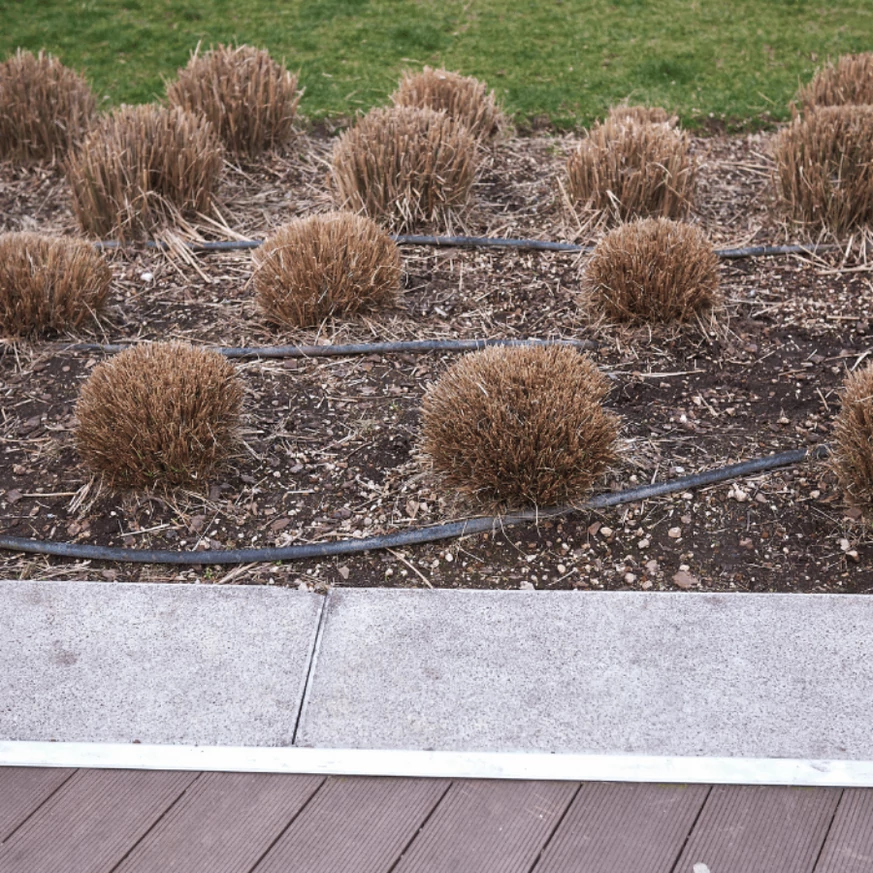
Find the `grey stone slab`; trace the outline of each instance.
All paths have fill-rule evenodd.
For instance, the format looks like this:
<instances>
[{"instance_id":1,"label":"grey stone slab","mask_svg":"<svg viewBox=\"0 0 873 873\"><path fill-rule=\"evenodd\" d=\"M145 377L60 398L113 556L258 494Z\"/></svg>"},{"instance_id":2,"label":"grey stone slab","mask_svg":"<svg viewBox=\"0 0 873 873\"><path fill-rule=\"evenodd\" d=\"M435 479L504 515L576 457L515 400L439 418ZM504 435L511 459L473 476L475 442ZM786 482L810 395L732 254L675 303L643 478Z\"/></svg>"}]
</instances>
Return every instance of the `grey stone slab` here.
<instances>
[{"instance_id":1,"label":"grey stone slab","mask_svg":"<svg viewBox=\"0 0 873 873\"><path fill-rule=\"evenodd\" d=\"M157 743L278 746L291 744L324 598L304 592L263 587L0 581L0 740Z\"/></svg>"},{"instance_id":2,"label":"grey stone slab","mask_svg":"<svg viewBox=\"0 0 873 873\"><path fill-rule=\"evenodd\" d=\"M858 596L647 593L411 591L373 590L332 591L297 738L299 746L470 751L532 751L574 753L860 759L873 761L873 598Z\"/></svg>"}]
</instances>

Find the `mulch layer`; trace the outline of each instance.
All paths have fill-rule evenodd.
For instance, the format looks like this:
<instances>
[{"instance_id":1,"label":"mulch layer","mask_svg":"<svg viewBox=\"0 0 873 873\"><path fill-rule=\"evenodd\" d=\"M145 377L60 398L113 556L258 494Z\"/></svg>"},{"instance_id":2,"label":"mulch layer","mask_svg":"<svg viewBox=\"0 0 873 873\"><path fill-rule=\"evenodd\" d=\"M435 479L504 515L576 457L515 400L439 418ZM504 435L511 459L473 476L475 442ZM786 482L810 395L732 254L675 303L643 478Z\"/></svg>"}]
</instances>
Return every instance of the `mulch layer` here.
<instances>
[{"instance_id":1,"label":"mulch layer","mask_svg":"<svg viewBox=\"0 0 873 873\"><path fill-rule=\"evenodd\" d=\"M103 354L64 350L69 341L114 342L175 338L222 347L439 338L557 337L593 340L592 356L614 379L607 405L622 418L622 461L603 480L598 490L621 489L785 450L828 442L842 379L870 355L873 293L865 240L854 239L834 256L761 258L721 263L725 308L710 321L683 327L625 328L596 323L578 305L582 258L571 254L405 247L403 294L396 307L304 331L276 331L254 307L249 252L192 257L133 249L111 255L114 278L108 310L98 325L74 335L0 345L0 530L9 535L114 546L191 549L286 545L370 536L465 517L465 510L433 480L417 454L419 406L424 390L455 358L446 354L403 354L295 360L252 360L235 363L246 387L244 449L219 475L200 489L118 494L94 479L79 461L74 444L74 407L80 385ZM826 462L807 462L798 467L600 512L578 511L555 520L412 548L296 563L189 567L85 562L0 552L0 577L283 584L319 590L332 586L836 592L873 591L873 541L858 509L848 504ZM449 231L594 243L606 229L604 223L569 207L563 185L565 161L576 139L541 135L504 141L486 156L472 206ZM244 167L228 165L218 211L184 232L206 238L261 238L289 218L333 208L326 177L332 140L326 131L301 135L291 150ZM810 241L801 230L785 226L774 207L768 134L694 140L701 166L697 205L692 217L718 246ZM63 174L50 166L22 169L0 164L0 229L77 233Z\"/></svg>"}]
</instances>

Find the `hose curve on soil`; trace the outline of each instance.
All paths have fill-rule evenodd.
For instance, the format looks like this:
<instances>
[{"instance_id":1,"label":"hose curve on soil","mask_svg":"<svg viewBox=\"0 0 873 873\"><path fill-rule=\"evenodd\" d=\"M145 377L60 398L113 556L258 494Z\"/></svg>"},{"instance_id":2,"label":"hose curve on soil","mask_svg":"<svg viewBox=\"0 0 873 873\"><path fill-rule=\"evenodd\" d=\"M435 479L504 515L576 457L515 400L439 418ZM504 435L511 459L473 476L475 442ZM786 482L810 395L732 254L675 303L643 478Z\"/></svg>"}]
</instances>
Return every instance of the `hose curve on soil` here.
<instances>
[{"instance_id":1,"label":"hose curve on soil","mask_svg":"<svg viewBox=\"0 0 873 873\"><path fill-rule=\"evenodd\" d=\"M360 553L372 550L397 548L498 530L507 527L565 515L574 512L615 506L709 485L825 457L830 453L827 446L821 445L811 449L801 449L775 454L666 481L617 492L599 495L580 505L531 510L494 517L481 517L372 537L293 546L181 552L172 550L108 547L76 543L54 542L0 535L0 549L81 559L134 563L158 563L179 565L230 564L302 560Z\"/></svg>"}]
</instances>

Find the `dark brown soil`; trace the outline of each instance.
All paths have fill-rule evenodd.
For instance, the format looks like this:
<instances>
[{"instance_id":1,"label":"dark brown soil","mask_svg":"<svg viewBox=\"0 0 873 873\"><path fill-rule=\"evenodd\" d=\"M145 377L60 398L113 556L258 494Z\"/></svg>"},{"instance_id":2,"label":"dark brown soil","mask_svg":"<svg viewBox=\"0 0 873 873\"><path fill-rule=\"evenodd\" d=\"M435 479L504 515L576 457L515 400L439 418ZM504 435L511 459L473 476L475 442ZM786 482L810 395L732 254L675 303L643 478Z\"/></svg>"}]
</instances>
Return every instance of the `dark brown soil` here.
<instances>
[{"instance_id":1,"label":"dark brown soil","mask_svg":"<svg viewBox=\"0 0 873 873\"><path fill-rule=\"evenodd\" d=\"M309 331L275 333L258 317L252 301L250 255L243 253L189 259L143 252L114 256L111 307L99 327L72 339L107 341L178 338L232 346L457 337L588 337L598 344L593 356L615 379L607 405L623 418L623 462L600 486L618 489L828 440L842 378L870 354L873 293L867 261L855 244L848 255L822 259L790 257L723 262L721 271L727 309L710 324L683 328L623 329L589 323L578 305L580 261L572 255L494 250L404 248L405 289L398 307ZM452 357L438 354L238 362L246 386L245 449L205 490L120 495L100 486L80 464L73 444L73 410L79 386L101 355L63 350L70 337L0 345L0 531L9 535L117 546L186 549L279 545L358 537L464 517L420 465L415 453L419 404L425 387L447 367ZM77 562L1 552L0 577L77 578L370 586L751 590L868 592L873 589L873 547L859 511L847 506L828 465L821 462L644 503L400 551L290 564L195 567ZM452 229L471 233L594 242L605 228L566 206L560 181L572 139L537 136L497 145L482 174L476 206ZM695 219L719 246L805 240L781 225L772 208L766 136L698 139L694 146L704 162ZM323 160L331 145L327 135L300 137L293 152L244 169L228 167L219 219L196 228L204 234L260 237L289 217L331 208ZM76 232L64 179L50 168L22 170L0 165L0 228Z\"/></svg>"}]
</instances>

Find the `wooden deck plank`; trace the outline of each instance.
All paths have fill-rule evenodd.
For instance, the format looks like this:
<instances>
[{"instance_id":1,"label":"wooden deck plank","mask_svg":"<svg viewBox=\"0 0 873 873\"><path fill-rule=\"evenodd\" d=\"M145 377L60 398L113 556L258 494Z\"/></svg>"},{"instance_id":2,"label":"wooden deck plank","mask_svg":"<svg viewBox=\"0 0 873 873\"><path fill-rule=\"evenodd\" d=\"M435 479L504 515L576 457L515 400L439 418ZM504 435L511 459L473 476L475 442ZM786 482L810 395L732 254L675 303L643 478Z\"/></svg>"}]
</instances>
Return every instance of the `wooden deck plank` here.
<instances>
[{"instance_id":1,"label":"wooden deck plank","mask_svg":"<svg viewBox=\"0 0 873 873\"><path fill-rule=\"evenodd\" d=\"M428 822L404 855L396 869L396 873L455 873L459 871L528 873L577 791L578 783L565 782L465 780L454 782Z\"/></svg>"},{"instance_id":2,"label":"wooden deck plank","mask_svg":"<svg viewBox=\"0 0 873 873\"><path fill-rule=\"evenodd\" d=\"M0 847L0 873L109 873L197 777L198 773L182 772L79 770L59 790Z\"/></svg>"},{"instance_id":3,"label":"wooden deck plank","mask_svg":"<svg viewBox=\"0 0 873 873\"><path fill-rule=\"evenodd\" d=\"M377 777L331 777L256 868L255 873L339 873L344 870L359 873L387 873L445 793L450 783L444 780Z\"/></svg>"},{"instance_id":4,"label":"wooden deck plank","mask_svg":"<svg viewBox=\"0 0 873 873\"><path fill-rule=\"evenodd\" d=\"M4 841L65 781L73 774L74 769L13 767L0 767L0 844Z\"/></svg>"},{"instance_id":5,"label":"wooden deck plank","mask_svg":"<svg viewBox=\"0 0 873 873\"><path fill-rule=\"evenodd\" d=\"M153 873L157 871L178 870L187 873L248 873L323 783L325 777L300 775L230 773L209 773L202 775L139 844L117 869L117 873Z\"/></svg>"},{"instance_id":6,"label":"wooden deck plank","mask_svg":"<svg viewBox=\"0 0 873 873\"><path fill-rule=\"evenodd\" d=\"M742 871L746 873L811 873L823 843L841 795L841 788L714 786L710 793L675 869L675 873L696 873L704 868L713 871Z\"/></svg>"},{"instance_id":7,"label":"wooden deck plank","mask_svg":"<svg viewBox=\"0 0 873 873\"><path fill-rule=\"evenodd\" d=\"M815 873L873 873L873 789L845 789L818 863L815 868Z\"/></svg>"},{"instance_id":8,"label":"wooden deck plank","mask_svg":"<svg viewBox=\"0 0 873 873\"><path fill-rule=\"evenodd\" d=\"M534 873L615 873L620 870L638 873L671 873L693 824L709 793L709 786L602 783L583 783L570 808L549 843Z\"/></svg>"}]
</instances>

